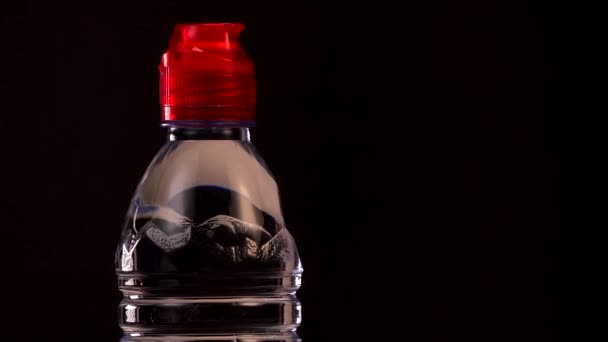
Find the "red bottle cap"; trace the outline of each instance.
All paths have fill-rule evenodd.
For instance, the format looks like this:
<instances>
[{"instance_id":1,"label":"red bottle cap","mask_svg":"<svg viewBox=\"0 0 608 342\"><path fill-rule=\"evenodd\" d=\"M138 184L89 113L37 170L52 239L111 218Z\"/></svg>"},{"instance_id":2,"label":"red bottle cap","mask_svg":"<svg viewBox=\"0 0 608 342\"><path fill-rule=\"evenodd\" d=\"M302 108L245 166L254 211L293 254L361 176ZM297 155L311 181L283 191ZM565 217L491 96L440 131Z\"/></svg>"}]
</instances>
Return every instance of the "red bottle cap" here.
<instances>
[{"instance_id":1,"label":"red bottle cap","mask_svg":"<svg viewBox=\"0 0 608 342\"><path fill-rule=\"evenodd\" d=\"M162 121L192 120L203 121L232 122L236 121L250 126L254 121L256 101L256 85L253 63L244 52L238 39L245 26L239 23L201 24L198 24L181 24L176 26L168 51L163 55L160 66L160 102L162 109Z\"/></svg>"}]
</instances>

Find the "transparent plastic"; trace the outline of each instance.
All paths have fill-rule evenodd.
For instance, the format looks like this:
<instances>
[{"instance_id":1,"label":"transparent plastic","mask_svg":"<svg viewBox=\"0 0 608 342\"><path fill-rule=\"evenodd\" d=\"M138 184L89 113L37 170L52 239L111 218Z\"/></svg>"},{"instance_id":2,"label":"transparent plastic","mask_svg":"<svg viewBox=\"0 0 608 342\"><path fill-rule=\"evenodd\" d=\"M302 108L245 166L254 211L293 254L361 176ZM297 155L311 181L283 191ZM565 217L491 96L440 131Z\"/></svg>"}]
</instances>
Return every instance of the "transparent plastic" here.
<instances>
[{"instance_id":1,"label":"transparent plastic","mask_svg":"<svg viewBox=\"0 0 608 342\"><path fill-rule=\"evenodd\" d=\"M301 320L300 304L295 295L300 285L302 269L294 240L286 228L281 210L277 185L264 162L250 141L248 128L203 127L171 127L168 141L161 149L148 168L136 190L128 212L116 255L116 266L120 290L124 296L119 308L119 323L125 334L121 341L299 341L295 331Z\"/></svg>"}]
</instances>

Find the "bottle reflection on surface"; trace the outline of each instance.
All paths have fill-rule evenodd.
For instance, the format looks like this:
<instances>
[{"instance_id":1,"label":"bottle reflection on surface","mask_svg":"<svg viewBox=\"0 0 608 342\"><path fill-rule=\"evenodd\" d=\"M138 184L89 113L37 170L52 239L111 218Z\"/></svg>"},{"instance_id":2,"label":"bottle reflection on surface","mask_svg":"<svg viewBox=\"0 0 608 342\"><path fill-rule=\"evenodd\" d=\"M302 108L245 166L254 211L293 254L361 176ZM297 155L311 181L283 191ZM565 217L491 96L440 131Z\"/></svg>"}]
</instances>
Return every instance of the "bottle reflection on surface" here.
<instances>
[{"instance_id":1,"label":"bottle reflection on surface","mask_svg":"<svg viewBox=\"0 0 608 342\"><path fill-rule=\"evenodd\" d=\"M158 337L150 336L146 337L138 336L125 336L118 342L135 342L139 341L158 342L236 342L302 342L302 339L294 332L290 332L283 334L264 335L258 334L246 335L246 334L235 336L236 335L208 336L194 336L190 337L184 336L177 336L173 337L169 336Z\"/></svg>"}]
</instances>

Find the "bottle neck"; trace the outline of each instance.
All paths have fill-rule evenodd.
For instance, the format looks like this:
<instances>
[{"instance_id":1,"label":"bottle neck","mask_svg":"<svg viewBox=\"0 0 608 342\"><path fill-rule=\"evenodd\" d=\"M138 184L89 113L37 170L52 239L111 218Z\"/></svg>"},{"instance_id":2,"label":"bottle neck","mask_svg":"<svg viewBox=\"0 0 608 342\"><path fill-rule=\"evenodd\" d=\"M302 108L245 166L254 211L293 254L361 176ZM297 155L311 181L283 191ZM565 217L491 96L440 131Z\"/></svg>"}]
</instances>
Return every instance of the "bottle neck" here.
<instances>
[{"instance_id":1,"label":"bottle neck","mask_svg":"<svg viewBox=\"0 0 608 342\"><path fill-rule=\"evenodd\" d=\"M171 141L198 140L227 140L250 141L250 132L248 127L211 125L202 125L194 123L182 122L172 122L170 123L165 123L162 125L168 128L168 140Z\"/></svg>"}]
</instances>

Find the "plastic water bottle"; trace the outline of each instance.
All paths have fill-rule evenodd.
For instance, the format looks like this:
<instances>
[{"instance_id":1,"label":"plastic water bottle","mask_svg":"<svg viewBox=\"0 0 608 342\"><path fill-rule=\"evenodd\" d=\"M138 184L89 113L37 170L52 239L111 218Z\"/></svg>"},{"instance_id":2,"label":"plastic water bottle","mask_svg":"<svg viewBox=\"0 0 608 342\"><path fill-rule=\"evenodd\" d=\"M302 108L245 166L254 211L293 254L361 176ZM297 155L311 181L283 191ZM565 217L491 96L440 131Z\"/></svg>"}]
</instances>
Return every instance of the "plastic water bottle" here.
<instances>
[{"instance_id":1,"label":"plastic water bottle","mask_svg":"<svg viewBox=\"0 0 608 342\"><path fill-rule=\"evenodd\" d=\"M244 52L238 40L238 35L245 27L241 24L190 24L177 26L168 50L163 56L160 65L160 94L163 125L168 128L168 139L149 166L137 188L129 208L116 255L116 265L119 287L124 297L119 308L119 323L124 332L124 341L299 341L295 331L301 320L300 305L295 294L300 285L302 268L294 241L285 226L281 210L277 184L250 140L249 128L254 124L255 88L254 65Z\"/></svg>"}]
</instances>

